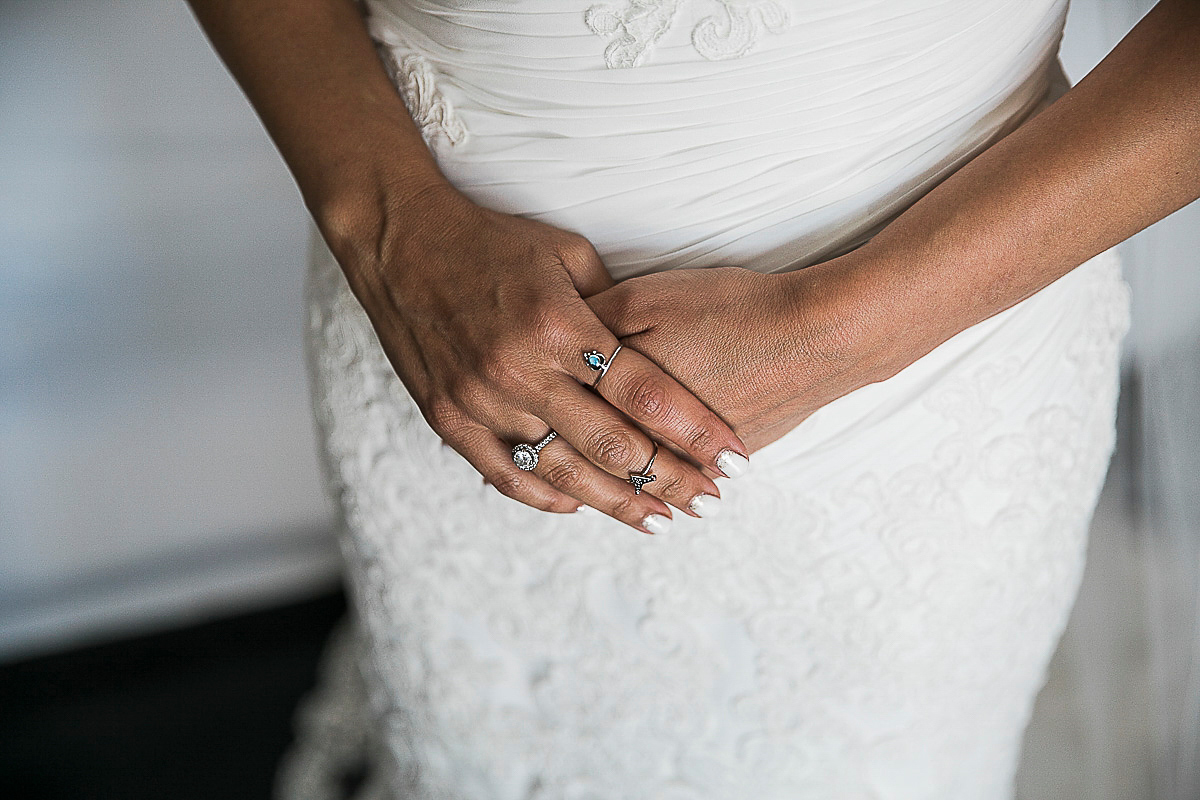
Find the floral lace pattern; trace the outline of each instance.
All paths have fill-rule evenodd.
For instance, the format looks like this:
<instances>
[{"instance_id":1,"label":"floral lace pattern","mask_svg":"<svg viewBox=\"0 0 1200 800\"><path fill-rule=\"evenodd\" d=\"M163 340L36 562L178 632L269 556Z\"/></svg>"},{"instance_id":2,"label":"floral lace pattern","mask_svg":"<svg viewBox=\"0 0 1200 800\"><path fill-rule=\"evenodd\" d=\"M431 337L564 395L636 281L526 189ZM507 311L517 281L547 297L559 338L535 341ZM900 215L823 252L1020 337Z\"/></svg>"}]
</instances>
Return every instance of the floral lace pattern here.
<instances>
[{"instance_id":1,"label":"floral lace pattern","mask_svg":"<svg viewBox=\"0 0 1200 800\"><path fill-rule=\"evenodd\" d=\"M655 43L666 33L685 0L629 0L624 8L600 4L589 7L585 13L585 24L595 34L612 38L604 54L608 68L626 68L638 66ZM719 14L703 18L692 28L693 47L708 60L719 60L739 57L751 51L764 32L779 33L788 25L788 14L778 0L716 0L721 9Z\"/></svg>"},{"instance_id":2,"label":"floral lace pattern","mask_svg":"<svg viewBox=\"0 0 1200 800\"><path fill-rule=\"evenodd\" d=\"M667 536L643 537L603 516L543 514L499 495L431 431L390 366L362 310L331 257L319 251L308 278L308 343L314 402L328 483L343 513L350 588L364 625L363 657L373 727L384 738L391 792L409 800L710 800L803 797L1008 800L1024 725L1081 578L1088 525L1114 443L1119 344L1129 325L1127 286L1111 251L1092 260L1046 291L963 334L962 346L936 350L895 377L828 405L820 426L793 430L750 475L728 485L722 517L709 521L681 517ZM896 401L904 387L918 388L911 401Z\"/></svg>"},{"instance_id":3,"label":"floral lace pattern","mask_svg":"<svg viewBox=\"0 0 1200 800\"><path fill-rule=\"evenodd\" d=\"M429 60L419 53L409 52L398 55L387 45L379 45L377 49L393 84L397 86L411 117L417 125L423 138L430 147L436 147L437 137L442 136L452 147L468 140L468 132L442 91L438 88L433 67Z\"/></svg>"}]
</instances>

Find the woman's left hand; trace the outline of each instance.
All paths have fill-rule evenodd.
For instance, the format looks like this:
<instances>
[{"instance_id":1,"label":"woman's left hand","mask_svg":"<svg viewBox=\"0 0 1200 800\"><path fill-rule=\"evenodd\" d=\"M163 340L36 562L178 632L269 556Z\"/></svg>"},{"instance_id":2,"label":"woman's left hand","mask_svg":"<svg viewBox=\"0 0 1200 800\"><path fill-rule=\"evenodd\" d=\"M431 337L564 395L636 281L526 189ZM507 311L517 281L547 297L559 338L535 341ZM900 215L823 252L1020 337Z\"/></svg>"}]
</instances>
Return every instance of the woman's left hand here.
<instances>
[{"instance_id":1,"label":"woman's left hand","mask_svg":"<svg viewBox=\"0 0 1200 800\"><path fill-rule=\"evenodd\" d=\"M870 302L857 289L850 266L840 259L785 273L764 274L737 267L668 270L625 280L585 300L623 344L649 357L724 419L752 452L782 437L821 406L859 387L888 377L885 354L890 348L870 327Z\"/></svg>"}]
</instances>

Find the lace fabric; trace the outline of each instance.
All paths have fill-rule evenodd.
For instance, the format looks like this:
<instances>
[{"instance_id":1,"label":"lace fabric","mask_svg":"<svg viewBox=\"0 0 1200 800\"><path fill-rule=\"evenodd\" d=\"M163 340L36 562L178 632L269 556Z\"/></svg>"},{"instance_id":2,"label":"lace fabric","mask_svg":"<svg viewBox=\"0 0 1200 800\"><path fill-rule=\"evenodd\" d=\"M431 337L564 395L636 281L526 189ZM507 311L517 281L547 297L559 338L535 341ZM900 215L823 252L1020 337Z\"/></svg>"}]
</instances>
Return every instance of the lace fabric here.
<instances>
[{"instance_id":1,"label":"lace fabric","mask_svg":"<svg viewBox=\"0 0 1200 800\"><path fill-rule=\"evenodd\" d=\"M839 398L756 455L755 472L726 490L727 507L719 520L679 519L673 533L642 542L609 518L545 515L496 494L431 431L391 370L362 311L330 257L315 257L308 291L316 411L333 489L346 517L345 549L353 595L363 616L370 727L382 737L390 791L403 798L716 798L827 796L858 798L1009 798L1022 730L1079 584L1089 520L1113 446L1119 343L1128 325L1128 290L1109 252L1008 311L967 330L892 378Z\"/></svg>"},{"instance_id":2,"label":"lace fabric","mask_svg":"<svg viewBox=\"0 0 1200 800\"><path fill-rule=\"evenodd\" d=\"M588 7L584 22L593 33L612 38L604 54L606 65L611 68L627 68L639 65L646 53L671 25L683 0L630 0L624 8L601 4ZM691 41L697 52L712 61L740 57L750 51L764 32L779 32L789 24L787 10L775 0L743 3L732 0L717 0L720 12L697 22L692 30Z\"/></svg>"},{"instance_id":3,"label":"lace fabric","mask_svg":"<svg viewBox=\"0 0 1200 800\"><path fill-rule=\"evenodd\" d=\"M427 145L434 149L439 143L439 137L444 137L451 147L467 141L468 133L452 106L437 86L434 70L428 59L416 52L397 53L393 48L377 47L378 52L392 81L396 85L410 115L416 124Z\"/></svg>"}]
</instances>

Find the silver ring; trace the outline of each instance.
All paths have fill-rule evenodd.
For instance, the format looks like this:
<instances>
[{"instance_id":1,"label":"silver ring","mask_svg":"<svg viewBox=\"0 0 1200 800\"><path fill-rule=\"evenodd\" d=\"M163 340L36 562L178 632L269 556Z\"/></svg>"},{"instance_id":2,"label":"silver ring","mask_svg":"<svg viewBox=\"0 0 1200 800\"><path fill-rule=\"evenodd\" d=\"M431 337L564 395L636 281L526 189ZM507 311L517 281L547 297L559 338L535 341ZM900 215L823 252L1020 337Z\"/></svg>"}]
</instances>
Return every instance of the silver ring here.
<instances>
[{"instance_id":1,"label":"silver ring","mask_svg":"<svg viewBox=\"0 0 1200 800\"><path fill-rule=\"evenodd\" d=\"M605 358L603 354L596 350L587 351L583 355L584 360L593 371L599 372L599 374L593 382L591 386L595 387L608 370L617 355L624 346L619 343L611 357Z\"/></svg>"},{"instance_id":2,"label":"silver ring","mask_svg":"<svg viewBox=\"0 0 1200 800\"><path fill-rule=\"evenodd\" d=\"M648 483L657 479L654 475L650 474L650 470L658 453L658 444L652 440L654 449L650 458L644 469L639 473L635 473L631 472L628 481L635 487L635 494L640 494L643 486Z\"/></svg>"},{"instance_id":3,"label":"silver ring","mask_svg":"<svg viewBox=\"0 0 1200 800\"><path fill-rule=\"evenodd\" d=\"M520 443L512 448L512 458L517 467L526 471L534 470L538 462L540 450L559 434L552 430L544 438L534 445Z\"/></svg>"}]
</instances>

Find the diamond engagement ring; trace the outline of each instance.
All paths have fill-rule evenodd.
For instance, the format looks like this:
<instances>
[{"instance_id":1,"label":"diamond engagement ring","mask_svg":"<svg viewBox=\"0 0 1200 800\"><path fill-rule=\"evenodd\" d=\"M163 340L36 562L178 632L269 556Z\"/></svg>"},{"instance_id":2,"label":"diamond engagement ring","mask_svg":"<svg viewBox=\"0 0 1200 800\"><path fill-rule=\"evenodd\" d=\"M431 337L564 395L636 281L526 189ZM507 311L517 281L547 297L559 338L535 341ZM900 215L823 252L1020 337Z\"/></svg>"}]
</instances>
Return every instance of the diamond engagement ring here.
<instances>
[{"instance_id":1,"label":"diamond engagement ring","mask_svg":"<svg viewBox=\"0 0 1200 800\"><path fill-rule=\"evenodd\" d=\"M534 445L523 443L517 445L512 448L512 460L521 469L527 471L533 470L538 463L540 450L559 434L552 430L543 439Z\"/></svg>"},{"instance_id":2,"label":"diamond engagement ring","mask_svg":"<svg viewBox=\"0 0 1200 800\"><path fill-rule=\"evenodd\" d=\"M607 358L599 351L595 350L587 351L582 355L589 368L599 373L592 385L594 387L598 384L599 380L605 375L616 356L622 349L623 345L618 344L611 357Z\"/></svg>"},{"instance_id":3,"label":"diamond engagement ring","mask_svg":"<svg viewBox=\"0 0 1200 800\"><path fill-rule=\"evenodd\" d=\"M657 455L658 449L657 443L652 441L654 449L648 463L640 473L630 473L629 482L635 487L635 494L640 494L644 485L655 480L655 476L649 473Z\"/></svg>"}]
</instances>

